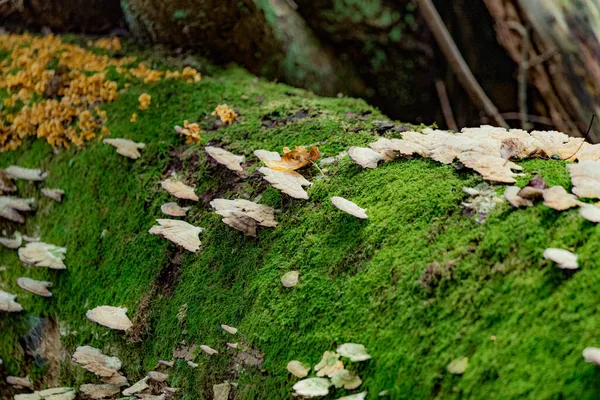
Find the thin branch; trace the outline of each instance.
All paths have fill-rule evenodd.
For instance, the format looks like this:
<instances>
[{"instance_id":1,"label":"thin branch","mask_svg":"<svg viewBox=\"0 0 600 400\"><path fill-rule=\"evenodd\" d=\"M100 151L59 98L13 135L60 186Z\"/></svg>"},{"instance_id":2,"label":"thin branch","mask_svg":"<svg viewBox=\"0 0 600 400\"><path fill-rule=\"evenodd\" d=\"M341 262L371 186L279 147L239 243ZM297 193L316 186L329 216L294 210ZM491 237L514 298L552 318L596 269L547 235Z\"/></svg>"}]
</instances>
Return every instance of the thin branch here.
<instances>
[{"instance_id":1,"label":"thin branch","mask_svg":"<svg viewBox=\"0 0 600 400\"><path fill-rule=\"evenodd\" d=\"M479 105L483 108L484 112L488 115L500 126L508 128L508 125L501 115L496 107L485 93L475 78L461 54L431 0L416 0L419 9L435 38L440 48L458 79L475 105Z\"/></svg>"},{"instance_id":2,"label":"thin branch","mask_svg":"<svg viewBox=\"0 0 600 400\"><path fill-rule=\"evenodd\" d=\"M552 48L545 52L545 53L538 55L530 60L529 63L529 67L531 68L543 63L544 63L551 58L557 54L558 54L558 50L556 48Z\"/></svg>"},{"instance_id":3,"label":"thin branch","mask_svg":"<svg viewBox=\"0 0 600 400\"><path fill-rule=\"evenodd\" d=\"M522 129L527 131L531 129L531 125L527 120L528 111L527 100L527 75L529 67L528 56L530 45L530 36L527 27L515 21L507 21L507 25L512 29L516 30L522 36L521 47L521 51L519 63L518 82L518 98L521 126Z\"/></svg>"},{"instance_id":4,"label":"thin branch","mask_svg":"<svg viewBox=\"0 0 600 400\"><path fill-rule=\"evenodd\" d=\"M458 129L453 113L447 93L445 85L443 81L438 79L436 82L436 88L441 105L445 121L448 128L455 131L458 131Z\"/></svg>"}]
</instances>

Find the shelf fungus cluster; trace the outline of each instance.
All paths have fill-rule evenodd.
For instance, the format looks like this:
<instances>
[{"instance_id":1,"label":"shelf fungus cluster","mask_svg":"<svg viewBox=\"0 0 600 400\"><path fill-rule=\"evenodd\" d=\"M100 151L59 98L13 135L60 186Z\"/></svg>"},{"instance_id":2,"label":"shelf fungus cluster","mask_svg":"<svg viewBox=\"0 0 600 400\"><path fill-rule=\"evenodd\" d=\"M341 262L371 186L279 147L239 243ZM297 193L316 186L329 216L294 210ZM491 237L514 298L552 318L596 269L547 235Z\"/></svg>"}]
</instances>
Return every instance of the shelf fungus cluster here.
<instances>
[{"instance_id":1,"label":"shelf fungus cluster","mask_svg":"<svg viewBox=\"0 0 600 400\"><path fill-rule=\"evenodd\" d=\"M360 362L365 361L371 358L366 349L362 344L350 343L341 344L335 351L325 351L320 362L314 368L317 377L308 378L299 381L293 386L294 396L307 397L320 397L328 395L332 386L338 389L355 390L362 384L362 380L357 373L352 370L345 368L344 361L340 358L345 358L352 362ZM288 371L293 375L299 378L304 378L310 374L310 368L305 364L296 360L292 360L287 365ZM349 395L348 398L365 398L366 392Z\"/></svg>"},{"instance_id":2,"label":"shelf fungus cluster","mask_svg":"<svg viewBox=\"0 0 600 400\"><path fill-rule=\"evenodd\" d=\"M215 209L216 214L223 216L222 221L233 228L242 232L248 236L256 236L257 226L270 227L276 227L277 223L274 218L275 211L273 208L242 199L233 200L221 199L215 199L209 203Z\"/></svg>"}]
</instances>

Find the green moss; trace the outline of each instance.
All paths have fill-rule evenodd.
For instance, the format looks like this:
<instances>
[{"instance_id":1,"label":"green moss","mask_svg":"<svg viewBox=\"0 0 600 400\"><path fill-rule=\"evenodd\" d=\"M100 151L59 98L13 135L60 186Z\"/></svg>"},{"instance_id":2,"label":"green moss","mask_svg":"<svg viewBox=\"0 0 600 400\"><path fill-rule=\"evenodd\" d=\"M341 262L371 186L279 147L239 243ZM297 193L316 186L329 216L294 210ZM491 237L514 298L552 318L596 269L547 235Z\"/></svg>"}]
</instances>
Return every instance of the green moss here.
<instances>
[{"instance_id":1,"label":"green moss","mask_svg":"<svg viewBox=\"0 0 600 400\"><path fill-rule=\"evenodd\" d=\"M45 185L66 190L63 204L39 196L39 185L19 182L19 195L38 198L38 209L22 230L33 235L38 228L44 241L67 247L66 271L50 271L21 265L15 251L0 249L2 289L18 294L26 313L0 316L0 353L6 374L30 375L39 383L45 370L35 367L16 345L38 315L51 316L78 333L61 338L67 355L78 345L93 345L124 359L124 371L135 382L161 359L169 359L179 341L213 346L223 354L212 357L198 355L199 368L191 369L181 360L170 372L170 384L181 389L183 399L212 398L212 385L232 378L226 341L243 341L266 354L261 369L249 368L238 377L237 398L288 399L294 381L284 368L292 358L315 365L323 352L345 342L364 343L374 359L351 367L359 372L370 398L387 389L391 398L595 398L598 391L598 371L580 357L583 347L599 344L600 322L594 315L598 310L597 288L600 228L579 218L576 211L556 212L540 204L522 211L501 203L482 226L461 213L462 187L481 183L476 174L422 159L398 160L368 171L361 169L345 157L321 179L314 170L309 201L291 200L252 176L240 188L230 183L232 174L207 162L201 145L184 146L172 127L187 118L209 128L213 107L225 102L240 112L237 123L205 134L205 143L214 140L252 159L254 149L280 150L284 146L318 144L325 157L335 155L353 145L365 145L375 137L370 121L384 117L361 100L321 98L301 90L256 79L236 67L207 76L198 84L169 81L146 84L133 80L117 102L105 105L113 137L125 137L148 144L136 162L117 155L113 148L99 143L55 153L42 141L29 141L19 151L1 154L0 167L15 164L46 169L50 175ZM177 251L173 245L147 233L169 196L160 188L159 181L176 168L198 186L198 194L207 191L233 197L262 195L260 202L280 209L277 228L260 230L258 238L248 238L228 227L201 202L193 205L186 221L204 228L200 253L182 255L180 275L170 293L157 278ZM85 320L85 310L100 304L125 305L134 320L142 298L150 293L147 333L140 344ZM570 185L565 163L551 160L522 161L525 174L519 184L539 173L550 184ZM562 272L541 258L544 248L551 246L571 248L580 255L580 272ZM14 280L21 275L55 282L53 299L41 299L19 289ZM366 208L370 220L360 221L335 209L328 200L333 195L343 196ZM61 369L60 384L75 385L95 380L90 374L65 362ZM273 128L263 127L263 116L291 116L303 108L314 116ZM426 291L418 282L426 268L435 261L447 271ZM450 360L469 356L469 365L463 376L453 376L445 370ZM300 271L300 283L292 289L283 289L279 276L293 269ZM145 91L153 97L149 110L139 112L137 97ZM218 326L223 323L240 328L239 338L230 336ZM185 303L188 309L184 325L179 324L177 313ZM128 122L133 111L138 113L138 123ZM345 113L368 113L364 120Z\"/></svg>"}]
</instances>

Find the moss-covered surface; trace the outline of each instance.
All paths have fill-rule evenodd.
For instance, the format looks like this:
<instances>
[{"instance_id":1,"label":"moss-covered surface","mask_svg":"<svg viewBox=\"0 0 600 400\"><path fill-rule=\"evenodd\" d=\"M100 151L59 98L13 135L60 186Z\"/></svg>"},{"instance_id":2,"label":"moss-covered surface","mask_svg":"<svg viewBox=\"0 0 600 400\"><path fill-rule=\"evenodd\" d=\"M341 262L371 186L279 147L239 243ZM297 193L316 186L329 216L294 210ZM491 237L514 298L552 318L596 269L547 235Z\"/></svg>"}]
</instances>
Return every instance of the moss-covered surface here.
<instances>
[{"instance_id":1,"label":"moss-covered surface","mask_svg":"<svg viewBox=\"0 0 600 400\"><path fill-rule=\"evenodd\" d=\"M480 183L477 174L423 159L405 159L387 163L374 170L363 170L346 157L320 177L316 168L305 173L314 181L308 201L293 200L268 187L255 172L254 149L280 150L284 146L318 144L324 157L335 155L353 145L364 145L376 137L372 121L383 116L360 100L320 98L304 91L259 80L239 69L213 72L196 85L175 80L144 84L134 80L117 101L105 106L112 134L148 144L136 162L120 156L109 146L97 143L55 154L46 143L32 140L15 152L0 154L0 168L13 164L46 169L50 175L45 186L63 188L67 195L61 204L39 196L39 184L19 183L19 194L38 198L38 210L21 230L33 234L38 230L45 242L67 247L66 272L22 266L14 250L0 249L0 262L7 270L0 273L0 288L18 294L26 312L0 316L1 375L30 375L38 388L45 386L46 370L20 351L19 341L39 316L49 317L77 332L62 337L63 361L58 383L77 386L97 378L67 361L77 345L91 345L122 358L129 382L137 381L161 359L171 359L173 348L181 341L212 346L222 352L217 356L198 355L196 370L180 359L170 373L170 385L181 388L177 396L184 399L212 398L212 385L228 379L238 382L235 399L291 399L291 387L296 380L285 369L292 358L315 365L323 352L347 341L365 344L373 358L368 362L350 365L364 380L362 387L373 398L386 389L390 398L595 398L600 388L599 371L581 358L582 348L600 344L599 298L597 292L600 233L597 227L579 217L576 211L556 212L539 204L526 210L515 210L501 203L482 226L462 213L463 187ZM161 216L160 205L171 199L158 182L173 171L196 186L202 200L193 206L185 220L204 229L200 253L181 253L175 246L146 232ZM261 229L257 238L249 238L223 224L206 203L214 196L255 199L280 210L277 229ZM93 324L85 318L85 310L101 304L125 305L136 324L140 341ZM215 140L231 151L248 156L251 177L239 182L231 173L207 160L202 146ZM532 160L521 163L526 172L520 184L539 173L550 184L571 185L563 161ZM239 376L231 372L232 350L226 350L225 341L242 341L265 354L261 368L244 368ZM570 248L580 255L580 271L563 272L541 258L543 250L549 246ZM55 281L53 299L41 299L16 287L19 275ZM197 121L207 130L202 144L185 146L172 128L184 120ZM212 130L211 110L224 102L235 108L241 116L233 125ZM335 209L328 198L341 195L368 209L369 220L358 220ZM469 356L469 365L463 376L451 375L445 368L451 360ZM279 280L283 272L300 270L300 284L285 290ZM137 111L138 96L145 91L153 97L149 111ZM311 116L282 124L267 123L294 115L304 109ZM432 263L440 264L428 277L428 291L418 282ZM239 338L234 338L219 327L223 323L240 328ZM183 305L188 305L184 323L176 316ZM2 396L8 398L13 390L2 386ZM128 122L133 111L138 113L137 123ZM348 392L338 390L328 398L339 397Z\"/></svg>"}]
</instances>

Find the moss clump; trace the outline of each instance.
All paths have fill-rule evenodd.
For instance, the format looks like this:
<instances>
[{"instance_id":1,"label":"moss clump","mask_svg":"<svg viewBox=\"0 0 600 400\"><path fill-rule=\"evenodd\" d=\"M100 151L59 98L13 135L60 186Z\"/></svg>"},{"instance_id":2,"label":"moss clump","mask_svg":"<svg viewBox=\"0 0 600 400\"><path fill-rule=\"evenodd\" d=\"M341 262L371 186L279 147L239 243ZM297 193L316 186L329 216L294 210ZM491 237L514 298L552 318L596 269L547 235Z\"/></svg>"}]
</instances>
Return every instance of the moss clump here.
<instances>
[{"instance_id":1,"label":"moss clump","mask_svg":"<svg viewBox=\"0 0 600 400\"><path fill-rule=\"evenodd\" d=\"M15 251L0 248L1 289L18 294L26 313L0 316L2 373L31 377L41 388L46 369L21 353L17 344L38 316L50 318L78 333L61 337L67 356L79 345L92 345L124 359L124 372L132 383L154 367L158 359L171 359L173 348L182 340L219 349L221 356L197 356L198 368L193 370L180 360L170 372L170 386L179 387L184 399L212 398L212 385L230 378L238 381L237 398L289 398L294 381L284 367L292 358L315 365L323 352L347 341L365 344L374 359L352 367L358 370L371 399L385 389L391 398L574 398L594 398L598 390L596 367L583 361L580 353L585 346L597 345L600 322L594 315L599 305L595 290L600 273L594 264L599 255L599 228L578 217L577 211L557 212L540 205L521 211L500 204L482 225L461 214L462 187L481 183L476 174L422 159L399 160L365 171L344 157L321 178L314 176L309 201L290 200L253 175L241 182L206 158L202 144L185 146L172 127L186 120L199 123L205 131L204 143L217 141L230 150L250 157L254 149L280 150L284 146L318 144L324 157L335 155L353 145L365 145L375 137L372 121L383 116L360 100L320 98L302 90L258 80L237 67L205 76L200 84L162 81L146 84L134 80L116 102L104 105L112 135L147 143L140 159L133 161L117 155L112 147L93 142L82 149L70 149L54 154L48 144L27 139L19 150L2 154L0 168L13 164L46 169L50 174L46 186L63 188L67 194L61 205L39 196L39 188L33 183L19 183L19 195L38 197L38 211L21 231L41 233L43 241L67 247L67 271L59 272L21 266ZM202 234L203 250L197 254L181 253L172 245L147 233L168 197L158 182L173 171L195 183L201 197L261 197L260 202L280 209L278 228L261 230L257 239L247 238L222 223L203 201L193 205L186 220L207 230ZM85 310L101 304L124 305L138 325L144 320L139 342L86 321ZM234 374L225 341L242 341L265 355L261 367ZM531 159L522 163L527 177L540 173L549 184L570 185L564 162ZM571 248L580 255L580 271L563 272L542 259L543 249L552 246ZM20 276L55 281L53 299L42 299L20 290L14 281ZM368 209L369 221L358 220L335 209L328 198L341 195ZM72 385L95 381L92 375L64 361L58 383ZM226 102L240 115L234 124L214 129L211 111ZM418 281L434 261L445 272L427 289ZM445 368L454 358L469 357L469 366L462 376L451 375ZM279 277L292 269L300 271L300 283L292 289L283 289ZM266 119L290 117L305 109L309 117L268 125ZM138 111L138 96L145 92L153 97L148 111ZM241 329L235 340L219 327L224 323ZM187 304L186 318L181 323L176 314ZM128 122L133 112L138 112L137 123Z\"/></svg>"}]
</instances>

